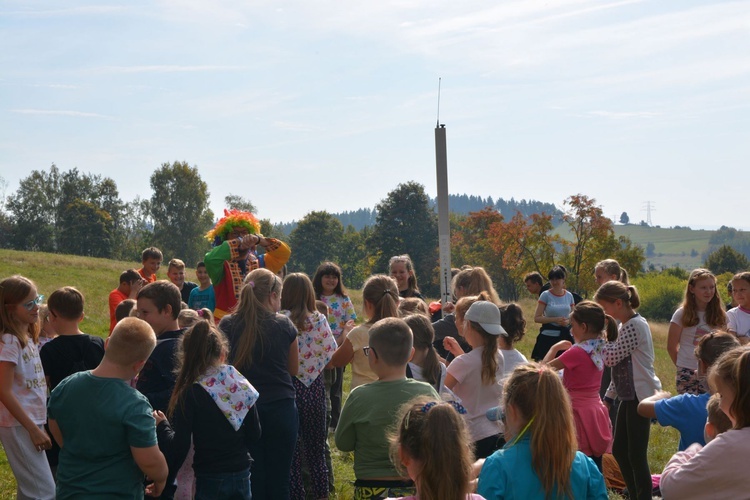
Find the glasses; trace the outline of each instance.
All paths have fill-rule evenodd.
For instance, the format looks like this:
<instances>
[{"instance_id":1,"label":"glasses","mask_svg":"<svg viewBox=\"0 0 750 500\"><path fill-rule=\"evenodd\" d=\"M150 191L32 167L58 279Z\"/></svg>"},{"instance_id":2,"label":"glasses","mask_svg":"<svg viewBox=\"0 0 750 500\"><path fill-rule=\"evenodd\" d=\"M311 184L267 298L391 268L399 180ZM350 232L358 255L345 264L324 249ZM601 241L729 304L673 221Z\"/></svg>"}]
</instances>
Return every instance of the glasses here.
<instances>
[{"instance_id":1,"label":"glasses","mask_svg":"<svg viewBox=\"0 0 750 500\"><path fill-rule=\"evenodd\" d=\"M35 308L33 307L39 306L42 304L45 297L44 295L38 295L36 298L26 303L22 304L22 305L27 311L31 311Z\"/></svg>"},{"instance_id":2,"label":"glasses","mask_svg":"<svg viewBox=\"0 0 750 500\"><path fill-rule=\"evenodd\" d=\"M367 358L368 357L370 352L371 350L376 357L377 357L377 353L376 353L375 349L369 346L364 346L363 348L363 352Z\"/></svg>"}]
</instances>

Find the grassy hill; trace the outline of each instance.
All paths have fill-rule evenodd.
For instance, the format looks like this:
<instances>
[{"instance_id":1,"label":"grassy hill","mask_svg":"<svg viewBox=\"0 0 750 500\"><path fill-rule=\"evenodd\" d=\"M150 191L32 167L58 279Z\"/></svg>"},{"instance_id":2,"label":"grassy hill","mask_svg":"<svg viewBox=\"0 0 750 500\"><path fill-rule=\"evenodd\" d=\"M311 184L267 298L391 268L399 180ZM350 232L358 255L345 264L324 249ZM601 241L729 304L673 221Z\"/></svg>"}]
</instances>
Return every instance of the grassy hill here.
<instances>
[{"instance_id":1,"label":"grassy hill","mask_svg":"<svg viewBox=\"0 0 750 500\"><path fill-rule=\"evenodd\" d=\"M662 267L673 267L677 265L682 268L690 270L703 265L703 254L709 249L709 240L715 231L701 230L647 227L636 225L619 225L615 227L615 232L618 236L623 235L629 237L632 241L646 249L649 242L654 244L654 255L646 258L646 269L651 263L658 269Z\"/></svg>"}]
</instances>

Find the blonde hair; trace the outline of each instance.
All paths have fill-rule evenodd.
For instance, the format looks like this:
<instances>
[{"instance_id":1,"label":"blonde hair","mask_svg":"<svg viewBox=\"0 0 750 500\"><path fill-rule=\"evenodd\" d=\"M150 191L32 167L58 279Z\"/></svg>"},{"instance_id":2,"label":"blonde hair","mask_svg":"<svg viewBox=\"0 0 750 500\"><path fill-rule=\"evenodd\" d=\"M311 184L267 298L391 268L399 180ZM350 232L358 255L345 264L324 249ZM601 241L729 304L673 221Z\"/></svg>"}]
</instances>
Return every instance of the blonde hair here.
<instances>
[{"instance_id":1,"label":"blonde hair","mask_svg":"<svg viewBox=\"0 0 750 500\"><path fill-rule=\"evenodd\" d=\"M502 303L497 292L494 287L491 279L484 268L478 266L462 270L458 272L452 281L452 288L455 292L458 288L462 288L461 296L478 295L482 292L486 292L489 300L498 305Z\"/></svg>"},{"instance_id":2,"label":"blonde hair","mask_svg":"<svg viewBox=\"0 0 750 500\"><path fill-rule=\"evenodd\" d=\"M8 333L14 335L18 340L22 348L26 347L30 339L35 343L38 339L40 327L38 321L27 324L20 324L15 314L12 310L14 307L20 305L30 294L36 290L36 287L32 281L20 275L14 275L0 281L0 333Z\"/></svg>"},{"instance_id":3,"label":"blonde hair","mask_svg":"<svg viewBox=\"0 0 750 500\"><path fill-rule=\"evenodd\" d=\"M365 283L362 292L363 300L369 302L373 307L373 317L368 319L367 324L371 325L383 318L398 316L398 310L397 312L399 297L398 288L394 279L385 275L372 275Z\"/></svg>"},{"instance_id":4,"label":"blonde hair","mask_svg":"<svg viewBox=\"0 0 750 500\"><path fill-rule=\"evenodd\" d=\"M104 357L114 364L122 367L126 367L138 362L144 361L148 358L155 347L157 339L152 327L146 322L136 317L127 317L118 322L109 337Z\"/></svg>"},{"instance_id":5,"label":"blonde hair","mask_svg":"<svg viewBox=\"0 0 750 500\"><path fill-rule=\"evenodd\" d=\"M682 326L687 327L697 326L699 322L697 306L694 293L690 291L690 286L695 286L696 282L706 279L711 279L714 285L715 289L714 295L707 305L705 313L705 321L707 325L716 328L722 328L726 326L727 320L716 285L716 279L713 273L706 269L699 268L691 271L685 290L684 298L681 306L683 309Z\"/></svg>"},{"instance_id":6,"label":"blonde hair","mask_svg":"<svg viewBox=\"0 0 750 500\"><path fill-rule=\"evenodd\" d=\"M709 371L709 382L715 392L718 392L716 382L720 379L722 383L732 388L735 394L730 406L730 412L735 419L734 429L741 429L750 426L750 346L743 346L731 350L722 355Z\"/></svg>"},{"instance_id":7,"label":"blonde hair","mask_svg":"<svg viewBox=\"0 0 750 500\"><path fill-rule=\"evenodd\" d=\"M174 268L178 270L184 270L186 266L184 262L180 259L171 259L168 264L168 268L167 269L168 271Z\"/></svg>"},{"instance_id":8,"label":"blonde hair","mask_svg":"<svg viewBox=\"0 0 750 500\"><path fill-rule=\"evenodd\" d=\"M609 276L615 276L615 279L621 282L626 285L626 286L630 284L628 274L626 270L620 266L620 265L616 260L612 259L606 259L598 262L595 266L595 270L600 268L604 270Z\"/></svg>"},{"instance_id":9,"label":"blonde hair","mask_svg":"<svg viewBox=\"0 0 750 500\"><path fill-rule=\"evenodd\" d=\"M306 274L300 273L291 273L284 277L281 300L281 308L290 311L290 318L299 331L304 331L309 329L307 323L312 313L316 311L315 300L315 294L312 282Z\"/></svg>"},{"instance_id":10,"label":"blonde hair","mask_svg":"<svg viewBox=\"0 0 750 500\"><path fill-rule=\"evenodd\" d=\"M430 317L429 310L424 300L416 297L410 297L408 298L404 298L400 300L397 307L398 314L401 318L414 314L420 314L428 318Z\"/></svg>"},{"instance_id":11,"label":"blonde hair","mask_svg":"<svg viewBox=\"0 0 750 500\"><path fill-rule=\"evenodd\" d=\"M402 474L406 474L398 457L399 448L412 459L421 463L420 473L414 480L420 500L465 500L472 490L470 483L474 458L471 438L464 419L450 403L439 402L427 397L419 397L400 407L395 429L389 433L392 461Z\"/></svg>"},{"instance_id":12,"label":"blonde hair","mask_svg":"<svg viewBox=\"0 0 750 500\"><path fill-rule=\"evenodd\" d=\"M547 366L534 363L518 365L504 384L504 409L512 405L519 412L531 435L531 449L532 467L540 481L548 498L555 490L559 496L571 497L570 474L578 446L571 403L567 392L557 374Z\"/></svg>"},{"instance_id":13,"label":"blonde hair","mask_svg":"<svg viewBox=\"0 0 750 500\"><path fill-rule=\"evenodd\" d=\"M203 308L199 310L187 309L187 308L181 310L178 315L178 324L180 328L188 328L193 326L200 321L204 319L214 321L213 313L207 308Z\"/></svg>"},{"instance_id":14,"label":"blonde hair","mask_svg":"<svg viewBox=\"0 0 750 500\"><path fill-rule=\"evenodd\" d=\"M634 286L625 284L619 281L612 280L605 283L599 288L595 294L595 298L596 302L606 301L612 303L617 300L621 300L626 305L634 310L638 308L640 304L640 299L638 295L637 290Z\"/></svg>"}]
</instances>

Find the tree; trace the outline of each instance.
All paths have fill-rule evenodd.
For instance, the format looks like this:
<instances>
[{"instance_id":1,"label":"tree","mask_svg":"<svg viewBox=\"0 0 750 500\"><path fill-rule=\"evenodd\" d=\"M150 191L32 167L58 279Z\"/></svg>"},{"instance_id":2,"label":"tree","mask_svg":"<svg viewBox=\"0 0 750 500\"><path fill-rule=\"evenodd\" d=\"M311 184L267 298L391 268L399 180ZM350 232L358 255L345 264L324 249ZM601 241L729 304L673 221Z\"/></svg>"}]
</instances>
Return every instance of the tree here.
<instances>
[{"instance_id":1,"label":"tree","mask_svg":"<svg viewBox=\"0 0 750 500\"><path fill-rule=\"evenodd\" d=\"M17 192L8 196L7 207L14 229L13 240L15 248L23 250L50 251L55 251L55 226L59 193L60 173L54 163L48 172L35 170L27 177L21 180Z\"/></svg>"},{"instance_id":2,"label":"tree","mask_svg":"<svg viewBox=\"0 0 750 500\"><path fill-rule=\"evenodd\" d=\"M708 256L705 261L704 266L716 275L718 275L726 272L735 273L748 270L750 267L750 263L745 256L728 245L723 245Z\"/></svg>"},{"instance_id":3,"label":"tree","mask_svg":"<svg viewBox=\"0 0 750 500\"><path fill-rule=\"evenodd\" d=\"M213 224L213 214L209 207L209 194L207 185L201 178L197 167L191 167L185 162L175 162L171 164L165 163L151 175L150 182L153 192L150 204L151 215L154 225L153 243L159 247L167 258L175 257L184 260L189 267L201 260L209 245L203 237Z\"/></svg>"},{"instance_id":4,"label":"tree","mask_svg":"<svg viewBox=\"0 0 750 500\"><path fill-rule=\"evenodd\" d=\"M655 256L655 244L651 242L647 242L645 254L647 257L651 257Z\"/></svg>"},{"instance_id":5,"label":"tree","mask_svg":"<svg viewBox=\"0 0 750 500\"><path fill-rule=\"evenodd\" d=\"M619 222L624 225L628 224L630 220L629 216L628 216L627 212L623 212L620 217Z\"/></svg>"},{"instance_id":6,"label":"tree","mask_svg":"<svg viewBox=\"0 0 750 500\"><path fill-rule=\"evenodd\" d=\"M144 200L138 196L133 200L123 205L121 212L120 225L116 232L114 250L114 257L121 260L132 261L140 261L142 250L153 245L153 222L151 218L150 200Z\"/></svg>"},{"instance_id":7,"label":"tree","mask_svg":"<svg viewBox=\"0 0 750 500\"><path fill-rule=\"evenodd\" d=\"M225 204L228 209L235 209L243 211L250 212L256 215L256 208L252 202L239 195L230 194L224 197Z\"/></svg>"},{"instance_id":8,"label":"tree","mask_svg":"<svg viewBox=\"0 0 750 500\"><path fill-rule=\"evenodd\" d=\"M60 251L66 253L97 257L110 258L112 253L113 219L109 213L99 208L93 203L77 198L66 206L66 217L61 221L58 241Z\"/></svg>"},{"instance_id":9,"label":"tree","mask_svg":"<svg viewBox=\"0 0 750 500\"><path fill-rule=\"evenodd\" d=\"M394 255L409 254L414 264L420 288L428 295L436 295L440 292L436 285L438 257L438 243L437 216L429 206L429 200L422 184L411 181L399 185L386 196L376 208L377 212L376 223L369 238L368 245L375 258L374 264L377 272L388 273L388 261Z\"/></svg>"},{"instance_id":10,"label":"tree","mask_svg":"<svg viewBox=\"0 0 750 500\"><path fill-rule=\"evenodd\" d=\"M300 271L312 276L321 262L328 260L338 262L340 255L340 250L344 234L343 228L340 222L328 212L322 211L314 211L307 214L290 234L289 243L292 250L290 265L295 271Z\"/></svg>"}]
</instances>

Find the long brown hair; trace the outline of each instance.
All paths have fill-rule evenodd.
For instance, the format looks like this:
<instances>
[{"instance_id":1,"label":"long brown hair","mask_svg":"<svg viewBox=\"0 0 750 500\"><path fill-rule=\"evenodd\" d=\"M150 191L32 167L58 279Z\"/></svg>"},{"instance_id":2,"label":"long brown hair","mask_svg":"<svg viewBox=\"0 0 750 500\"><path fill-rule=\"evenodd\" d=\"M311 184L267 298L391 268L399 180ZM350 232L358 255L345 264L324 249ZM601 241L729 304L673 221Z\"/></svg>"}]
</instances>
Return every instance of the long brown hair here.
<instances>
[{"instance_id":1,"label":"long brown hair","mask_svg":"<svg viewBox=\"0 0 750 500\"><path fill-rule=\"evenodd\" d=\"M715 328L722 328L726 326L727 320L726 316L716 285L716 279L713 273L707 269L699 268L693 270L690 274L685 290L685 294L681 306L683 309L682 326L687 327L697 326L699 322L697 306L694 293L690 291L690 286L695 286L697 282L705 279L709 279L713 282L715 289L714 295L706 306L705 315L706 324Z\"/></svg>"},{"instance_id":2,"label":"long brown hair","mask_svg":"<svg viewBox=\"0 0 750 500\"><path fill-rule=\"evenodd\" d=\"M261 322L275 313L267 308L267 302L272 293L281 293L282 287L280 278L267 269L261 268L252 271L245 277L245 284L240 295L240 299L233 312L236 316L244 322L244 329L237 342L237 346L232 361L233 366L245 368L250 366L252 362L252 356L257 338L263 339L259 333Z\"/></svg>"},{"instance_id":3,"label":"long brown hair","mask_svg":"<svg viewBox=\"0 0 750 500\"><path fill-rule=\"evenodd\" d=\"M531 435L531 448L532 466L544 489L546 497L550 497L556 490L558 495L571 496L570 474L578 445L570 399L558 375L547 366L534 363L517 366L504 385L504 406L507 410L510 404L519 412L525 424L529 424L529 431Z\"/></svg>"},{"instance_id":4,"label":"long brown hair","mask_svg":"<svg viewBox=\"0 0 750 500\"><path fill-rule=\"evenodd\" d=\"M373 275L365 282L362 293L363 300L369 302L373 307L373 317L368 319L367 324L371 325L383 318L398 316L398 305L399 297L398 288L394 279L385 275Z\"/></svg>"},{"instance_id":5,"label":"long brown hair","mask_svg":"<svg viewBox=\"0 0 750 500\"><path fill-rule=\"evenodd\" d=\"M0 333L9 333L15 336L23 349L27 346L29 339L36 340L39 334L39 326L38 321L30 324L20 324L12 310L29 296L36 288L33 282L27 278L19 275L14 275L0 281Z\"/></svg>"},{"instance_id":6,"label":"long brown hair","mask_svg":"<svg viewBox=\"0 0 750 500\"><path fill-rule=\"evenodd\" d=\"M482 383L485 385L491 385L497 383L496 374L499 365L498 340L498 335L493 335L485 331L479 322L469 321L470 327L482 338L484 345L481 357L482 366L481 373Z\"/></svg>"},{"instance_id":7,"label":"long brown hair","mask_svg":"<svg viewBox=\"0 0 750 500\"><path fill-rule=\"evenodd\" d=\"M638 308L640 304L640 299L636 288L631 285L626 285L620 281L611 280L600 286L594 297L597 302L601 302L603 300L612 303L619 299L626 305L634 310Z\"/></svg>"},{"instance_id":8,"label":"long brown hair","mask_svg":"<svg viewBox=\"0 0 750 500\"><path fill-rule=\"evenodd\" d=\"M734 429L741 429L750 426L750 346L743 346L731 350L722 355L709 372L709 383L716 393L717 391L716 381L720 379L724 385L731 387L735 394L730 406L730 412L734 418Z\"/></svg>"},{"instance_id":9,"label":"long brown hair","mask_svg":"<svg viewBox=\"0 0 750 500\"><path fill-rule=\"evenodd\" d=\"M414 479L420 500L464 500L471 491L470 481L474 457L471 438L463 418L450 403L439 402L426 397L420 397L409 402L401 407L395 431L390 432L391 458L394 464L405 474L398 454L399 446L408 457L421 463L422 467L418 476Z\"/></svg>"},{"instance_id":10,"label":"long brown hair","mask_svg":"<svg viewBox=\"0 0 750 500\"><path fill-rule=\"evenodd\" d=\"M415 350L427 350L422 367L423 379L438 390L437 384L439 383L442 372L441 364L436 350L433 344L434 340L434 329L428 318L421 314L412 314L403 318L411 330L413 335L413 346Z\"/></svg>"},{"instance_id":11,"label":"long brown hair","mask_svg":"<svg viewBox=\"0 0 750 500\"><path fill-rule=\"evenodd\" d=\"M586 325L589 332L597 332L601 338L601 333L605 331L607 340L611 342L616 341L618 333L616 320L605 313L604 309L598 303L587 300L575 305L570 315L577 323Z\"/></svg>"},{"instance_id":12,"label":"long brown hair","mask_svg":"<svg viewBox=\"0 0 750 500\"><path fill-rule=\"evenodd\" d=\"M407 296L411 296L415 293L419 293L416 274L415 274L413 262L408 254L402 254L404 255L393 256L389 261L389 274L394 263L404 263L407 271L409 274L407 286L408 291Z\"/></svg>"},{"instance_id":13,"label":"long brown hair","mask_svg":"<svg viewBox=\"0 0 750 500\"><path fill-rule=\"evenodd\" d=\"M281 308L290 312L290 318L299 331L303 331L307 329L307 323L311 314L317 310L315 304L315 292L312 283L307 275L302 273L291 273L285 277L283 284L281 300Z\"/></svg>"},{"instance_id":14,"label":"long brown hair","mask_svg":"<svg viewBox=\"0 0 750 500\"><path fill-rule=\"evenodd\" d=\"M207 370L220 364L222 357L228 353L228 344L223 334L219 332L212 320L202 319L186 331L180 340L177 352L175 369L176 377L175 385L168 406L168 415L172 417L177 406L184 402L184 394Z\"/></svg>"},{"instance_id":15,"label":"long brown hair","mask_svg":"<svg viewBox=\"0 0 750 500\"><path fill-rule=\"evenodd\" d=\"M488 299L500 306L501 301L494 287L491 279L484 268L478 266L462 270L453 278L452 285L454 292L461 287L461 296L477 295L484 291L488 294Z\"/></svg>"}]
</instances>

